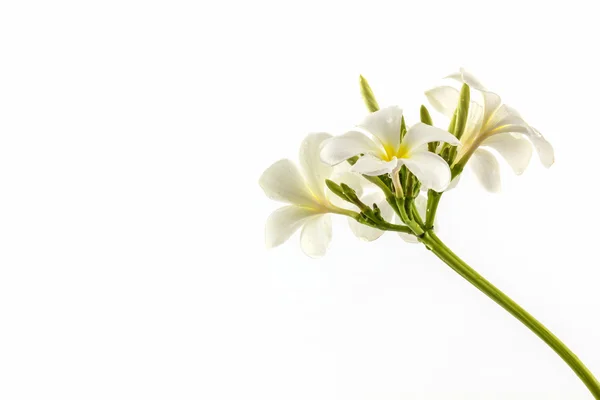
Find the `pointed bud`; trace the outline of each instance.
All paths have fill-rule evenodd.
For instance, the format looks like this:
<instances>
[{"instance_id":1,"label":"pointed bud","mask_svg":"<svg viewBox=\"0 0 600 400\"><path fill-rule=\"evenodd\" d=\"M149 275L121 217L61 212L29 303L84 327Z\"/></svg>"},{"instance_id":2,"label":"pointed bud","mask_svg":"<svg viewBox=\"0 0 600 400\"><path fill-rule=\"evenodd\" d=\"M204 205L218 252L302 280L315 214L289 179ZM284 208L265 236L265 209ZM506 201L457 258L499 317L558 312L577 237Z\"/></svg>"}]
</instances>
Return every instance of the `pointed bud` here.
<instances>
[{"instance_id":1,"label":"pointed bud","mask_svg":"<svg viewBox=\"0 0 600 400\"><path fill-rule=\"evenodd\" d=\"M359 200L356 194L356 191L344 183L341 183L340 187L343 193L351 202L355 202Z\"/></svg>"},{"instance_id":2,"label":"pointed bud","mask_svg":"<svg viewBox=\"0 0 600 400\"><path fill-rule=\"evenodd\" d=\"M420 112L420 116L421 122L428 125L433 126L433 124L432 119L428 110L425 106L426 105L421 105ZM431 142L429 143L428 144L428 150L435 153L435 152L439 145L439 142Z\"/></svg>"},{"instance_id":3,"label":"pointed bud","mask_svg":"<svg viewBox=\"0 0 600 400\"><path fill-rule=\"evenodd\" d=\"M426 105L421 105L420 112L420 118L422 123L432 126L433 125L432 120L432 119L428 110L425 106Z\"/></svg>"},{"instance_id":4,"label":"pointed bud","mask_svg":"<svg viewBox=\"0 0 600 400\"><path fill-rule=\"evenodd\" d=\"M369 84L365 78L360 74L360 88L362 97L365 104L370 112L374 112L379 110L379 106L376 100L372 90Z\"/></svg>"},{"instance_id":5,"label":"pointed bud","mask_svg":"<svg viewBox=\"0 0 600 400\"><path fill-rule=\"evenodd\" d=\"M328 179L327 178L325 182L329 190L330 190L339 197L346 201L349 201L347 197L345 195L342 188L339 185L332 181Z\"/></svg>"},{"instance_id":6,"label":"pointed bud","mask_svg":"<svg viewBox=\"0 0 600 400\"><path fill-rule=\"evenodd\" d=\"M464 132L466 125L467 121L470 102L470 89L467 84L463 84L460 93L459 103L457 107L455 125L453 134L459 139L461 138Z\"/></svg>"},{"instance_id":7,"label":"pointed bud","mask_svg":"<svg viewBox=\"0 0 600 400\"><path fill-rule=\"evenodd\" d=\"M401 119L400 135L401 141L402 141L407 131L405 120L403 115Z\"/></svg>"},{"instance_id":8,"label":"pointed bud","mask_svg":"<svg viewBox=\"0 0 600 400\"><path fill-rule=\"evenodd\" d=\"M346 184L345 183L341 183L341 188L343 193L347 200L348 201L356 205L361 211L366 212L371 212L370 208L361 201L358 197L355 190L350 187Z\"/></svg>"}]
</instances>

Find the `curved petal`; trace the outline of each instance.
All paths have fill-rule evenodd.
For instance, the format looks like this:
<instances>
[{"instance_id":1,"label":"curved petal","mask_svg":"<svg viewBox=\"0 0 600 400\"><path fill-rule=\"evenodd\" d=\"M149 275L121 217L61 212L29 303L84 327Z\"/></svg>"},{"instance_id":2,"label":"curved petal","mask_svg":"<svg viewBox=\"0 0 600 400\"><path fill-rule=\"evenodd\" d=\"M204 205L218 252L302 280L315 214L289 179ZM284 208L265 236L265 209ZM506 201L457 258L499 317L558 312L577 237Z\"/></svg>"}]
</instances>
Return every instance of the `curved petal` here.
<instances>
[{"instance_id":1,"label":"curved petal","mask_svg":"<svg viewBox=\"0 0 600 400\"><path fill-rule=\"evenodd\" d=\"M484 120L484 109L481 105L474 101L470 103L465 130L460 140L462 144L472 143L480 133Z\"/></svg>"},{"instance_id":2,"label":"curved petal","mask_svg":"<svg viewBox=\"0 0 600 400\"><path fill-rule=\"evenodd\" d=\"M332 225L331 218L328 214L315 216L306 221L302 230L300 239L302 251L310 257L315 258L322 257L326 252L332 237Z\"/></svg>"},{"instance_id":3,"label":"curved petal","mask_svg":"<svg viewBox=\"0 0 600 400\"><path fill-rule=\"evenodd\" d=\"M439 128L422 123L417 123L408 130L401 144L401 153L403 149L410 155L411 152L425 144L431 142L439 141L448 143L455 146L460 144L460 141L453 135L447 131Z\"/></svg>"},{"instance_id":4,"label":"curved petal","mask_svg":"<svg viewBox=\"0 0 600 400\"><path fill-rule=\"evenodd\" d=\"M376 143L361 132L351 131L342 135L328 139L322 143L321 148L320 157L323 162L330 165L336 165L350 158L360 154L381 154L382 150Z\"/></svg>"},{"instance_id":5,"label":"curved petal","mask_svg":"<svg viewBox=\"0 0 600 400\"><path fill-rule=\"evenodd\" d=\"M461 67L459 73L454 73L446 77L447 78L454 79L460 82L465 83L474 89L481 91L485 91L487 90L475 76Z\"/></svg>"},{"instance_id":6,"label":"curved petal","mask_svg":"<svg viewBox=\"0 0 600 400\"><path fill-rule=\"evenodd\" d=\"M526 123L516 110L504 104L505 105L500 106L487 121L484 128L486 130L486 134L493 134L507 132L513 132L526 133L529 129Z\"/></svg>"},{"instance_id":7,"label":"curved petal","mask_svg":"<svg viewBox=\"0 0 600 400\"><path fill-rule=\"evenodd\" d=\"M298 205L318 206L317 201L311 193L306 183L294 163L287 159L283 159L276 162L264 171L259 180L259 184L267 196L273 200L285 202Z\"/></svg>"},{"instance_id":8,"label":"curved petal","mask_svg":"<svg viewBox=\"0 0 600 400\"><path fill-rule=\"evenodd\" d=\"M523 137L523 135L516 133L502 133L494 135L483 141L482 146L488 146L494 149L506 160L513 170L515 174L519 175L524 172L530 161L532 154L532 146L530 142Z\"/></svg>"},{"instance_id":9,"label":"curved petal","mask_svg":"<svg viewBox=\"0 0 600 400\"><path fill-rule=\"evenodd\" d=\"M322 143L332 136L326 133L315 133L308 135L303 141L300 148L299 155L300 164L303 170L305 179L310 189L315 196L321 199L325 199L324 190L325 184L325 180L331 176L333 169L330 165L323 163L320 158L320 151Z\"/></svg>"},{"instance_id":10,"label":"curved petal","mask_svg":"<svg viewBox=\"0 0 600 400\"><path fill-rule=\"evenodd\" d=\"M401 122L403 111L399 106L391 106L379 110L368 115L358 126L367 131L378 138L384 147L395 153L399 147Z\"/></svg>"},{"instance_id":11,"label":"curved petal","mask_svg":"<svg viewBox=\"0 0 600 400\"><path fill-rule=\"evenodd\" d=\"M296 206L284 206L274 211L268 218L265 227L265 242L267 248L273 248L278 246L288 240L291 235L297 230L310 218L315 216L316 212L313 210Z\"/></svg>"},{"instance_id":12,"label":"curved petal","mask_svg":"<svg viewBox=\"0 0 600 400\"><path fill-rule=\"evenodd\" d=\"M351 167L351 171L354 172L370 176L376 176L381 175L387 173L391 173L398 164L398 160L395 159L391 161L384 161L376 157L367 155L362 157Z\"/></svg>"},{"instance_id":13,"label":"curved petal","mask_svg":"<svg viewBox=\"0 0 600 400\"><path fill-rule=\"evenodd\" d=\"M525 133L530 140L534 146L543 165L548 169L554 162L554 151L552 146L541 134L538 130L530 126L529 132Z\"/></svg>"},{"instance_id":14,"label":"curved petal","mask_svg":"<svg viewBox=\"0 0 600 400\"><path fill-rule=\"evenodd\" d=\"M485 125L489 125L489 121L495 114L501 104L501 100L500 96L495 93L491 92L482 92L482 95L484 103L484 111L483 120Z\"/></svg>"},{"instance_id":15,"label":"curved petal","mask_svg":"<svg viewBox=\"0 0 600 400\"><path fill-rule=\"evenodd\" d=\"M348 218L349 225L351 230L359 239L366 241L372 241L377 239L386 232L357 222L354 218ZM374 192L361 199L365 204L370 206L374 203L376 203L380 209L382 217L387 221L392 219L394 212L387 202L382 192Z\"/></svg>"},{"instance_id":16,"label":"curved petal","mask_svg":"<svg viewBox=\"0 0 600 400\"><path fill-rule=\"evenodd\" d=\"M501 189L500 171L498 162L493 154L486 150L479 148L474 153L469 162L469 164L474 172L479 181L486 190L493 193L498 193Z\"/></svg>"},{"instance_id":17,"label":"curved petal","mask_svg":"<svg viewBox=\"0 0 600 400\"><path fill-rule=\"evenodd\" d=\"M370 182L361 175L357 173L351 171L352 166L348 163L344 163L336 166L333 173L329 179L333 180L334 182L341 183L341 182L345 183L354 189L359 197L362 196L364 190L369 188L374 189L377 187L374 184Z\"/></svg>"},{"instance_id":18,"label":"curved petal","mask_svg":"<svg viewBox=\"0 0 600 400\"><path fill-rule=\"evenodd\" d=\"M424 186L440 192L446 189L450 182L451 176L450 168L444 159L437 155L428 151L425 151L412 154L410 158L402 159L400 161L405 164L408 169L415 175Z\"/></svg>"},{"instance_id":19,"label":"curved petal","mask_svg":"<svg viewBox=\"0 0 600 400\"><path fill-rule=\"evenodd\" d=\"M439 86L441 87L436 87L425 92L426 97L435 110L451 119L459 101L460 94L457 89L449 86Z\"/></svg>"}]
</instances>

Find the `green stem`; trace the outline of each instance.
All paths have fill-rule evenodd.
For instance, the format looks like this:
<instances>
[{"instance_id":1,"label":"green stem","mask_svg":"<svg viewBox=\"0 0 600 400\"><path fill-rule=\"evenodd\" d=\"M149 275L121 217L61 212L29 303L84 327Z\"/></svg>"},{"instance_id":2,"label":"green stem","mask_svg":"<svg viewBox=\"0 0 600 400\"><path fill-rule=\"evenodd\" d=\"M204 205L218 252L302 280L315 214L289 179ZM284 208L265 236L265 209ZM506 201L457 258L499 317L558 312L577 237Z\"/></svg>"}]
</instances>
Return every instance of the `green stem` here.
<instances>
[{"instance_id":1,"label":"green stem","mask_svg":"<svg viewBox=\"0 0 600 400\"><path fill-rule=\"evenodd\" d=\"M437 210L442 194L441 192L437 192L433 190L429 189L428 192L428 200L426 213L426 217L425 228L428 229L433 229Z\"/></svg>"},{"instance_id":2,"label":"green stem","mask_svg":"<svg viewBox=\"0 0 600 400\"><path fill-rule=\"evenodd\" d=\"M593 375L575 354L562 342L540 322L511 299L469 266L456 255L431 231L427 231L420 239L431 251L451 268L465 279L511 314L527 327L554 350L569 366L582 381L593 395L596 400L600 399L600 384Z\"/></svg>"}]
</instances>

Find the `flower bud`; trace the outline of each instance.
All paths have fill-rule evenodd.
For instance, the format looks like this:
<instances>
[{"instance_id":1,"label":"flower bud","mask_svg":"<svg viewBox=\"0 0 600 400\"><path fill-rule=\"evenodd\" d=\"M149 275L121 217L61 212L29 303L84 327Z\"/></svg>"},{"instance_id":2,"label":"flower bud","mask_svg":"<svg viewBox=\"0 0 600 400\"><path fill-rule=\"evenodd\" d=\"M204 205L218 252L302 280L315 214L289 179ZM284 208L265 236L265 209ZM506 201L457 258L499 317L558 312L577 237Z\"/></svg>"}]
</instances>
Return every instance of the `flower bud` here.
<instances>
[{"instance_id":1,"label":"flower bud","mask_svg":"<svg viewBox=\"0 0 600 400\"><path fill-rule=\"evenodd\" d=\"M432 126L433 125L431 116L430 115L430 114L425 106L426 105L421 105L420 112L420 118L422 123Z\"/></svg>"},{"instance_id":2,"label":"flower bud","mask_svg":"<svg viewBox=\"0 0 600 400\"><path fill-rule=\"evenodd\" d=\"M462 89L461 87L459 102L457 107L455 124L453 134L459 139L461 138L464 132L466 126L468 115L470 100L470 89L467 84L463 84Z\"/></svg>"},{"instance_id":3,"label":"flower bud","mask_svg":"<svg viewBox=\"0 0 600 400\"><path fill-rule=\"evenodd\" d=\"M375 98L372 90L369 84L365 78L360 74L360 86L361 94L365 103L365 104L370 112L374 112L379 110L379 106Z\"/></svg>"},{"instance_id":4,"label":"flower bud","mask_svg":"<svg viewBox=\"0 0 600 400\"><path fill-rule=\"evenodd\" d=\"M332 181L328 179L327 178L325 182L329 190L330 190L339 197L346 201L349 201L347 197L345 195L341 186Z\"/></svg>"}]
</instances>

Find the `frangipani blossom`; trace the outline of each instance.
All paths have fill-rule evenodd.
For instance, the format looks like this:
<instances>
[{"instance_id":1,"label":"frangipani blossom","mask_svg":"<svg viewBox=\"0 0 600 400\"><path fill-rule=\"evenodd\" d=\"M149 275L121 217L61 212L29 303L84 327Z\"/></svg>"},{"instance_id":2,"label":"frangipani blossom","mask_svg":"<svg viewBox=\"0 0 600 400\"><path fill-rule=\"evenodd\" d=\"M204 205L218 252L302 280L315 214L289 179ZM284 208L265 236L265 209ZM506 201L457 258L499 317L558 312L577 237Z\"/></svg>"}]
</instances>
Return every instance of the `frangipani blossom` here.
<instances>
[{"instance_id":1,"label":"frangipani blossom","mask_svg":"<svg viewBox=\"0 0 600 400\"><path fill-rule=\"evenodd\" d=\"M450 117L456 112L452 130L457 135L429 126L432 122L427 109L422 105L420 112L421 120L426 123L414 125L405 133L402 121L402 109L391 107L377 111L367 117L356 129L336 138L324 133L310 135L304 140L300 153L301 172L290 160L280 160L267 169L259 180L268 197L290 204L275 211L268 219L266 229L267 247L274 247L284 242L302 226L301 245L304 252L312 257L323 256L331 239L331 221L329 213L337 213L349 217L350 228L359 237L368 241L375 240L386 231L397 232L405 241L423 244L429 253L436 256L476 288L502 307L544 341L570 366L596 399L600 399L600 383L574 353L535 318L455 254L436 234L436 214L443 192L456 184L463 168L469 161L489 190L497 190L498 171L496 158L480 146L493 148L503 155L517 173L522 173L530 160L533 144L545 166L553 163L553 148L510 107L502 104L499 96L489 91L471 75L462 71L449 77L463 82L461 93L450 87L435 88L427 93L435 108ZM369 111L378 110L378 104L367 81L361 76L361 93ZM367 180L379 191L363 195L363 186ZM469 102L473 90L483 98L481 103ZM394 250L388 259L402 261L402 254ZM419 187L429 187L426 197L417 193ZM463 139L461 149L450 148L460 143L456 137ZM343 162L352 158L352 165ZM453 164L452 171L446 162ZM400 171L402 164L408 168ZM450 182L453 173L455 180Z\"/></svg>"},{"instance_id":2,"label":"frangipani blossom","mask_svg":"<svg viewBox=\"0 0 600 400\"><path fill-rule=\"evenodd\" d=\"M488 191L495 192L500 191L500 182L499 165L494 154L484 148L491 148L498 152L508 163L517 175L522 174L528 165L532 155L532 143L535 148L543 165L548 168L553 164L554 160L553 148L536 129L527 124L517 111L502 102L500 96L487 90L473 75L462 69L459 73L453 74L447 77L468 85L479 92L482 98L482 105L475 101L471 101L465 130L461 140L462 146L459 150L454 164L468 161L479 180ZM458 103L460 95L458 90L450 86L442 86L431 89L425 93L429 101L437 111L451 118Z\"/></svg>"},{"instance_id":3,"label":"frangipani blossom","mask_svg":"<svg viewBox=\"0 0 600 400\"><path fill-rule=\"evenodd\" d=\"M331 240L332 232L331 217L327 214L334 213L349 215L348 211L331 203L325 181L333 174L333 168L321 162L319 152L322 142L332 136L325 133L308 134L302 143L299 156L302 174L291 160L285 159L276 162L263 173L259 181L261 187L269 198L289 204L274 211L267 219L265 230L265 240L268 248L276 247L288 240L293 233L302 227L300 239L301 247L305 254L314 258L324 255Z\"/></svg>"},{"instance_id":4,"label":"frangipani blossom","mask_svg":"<svg viewBox=\"0 0 600 400\"><path fill-rule=\"evenodd\" d=\"M456 146L460 143L450 132L421 123L416 124L409 128L401 142L400 134L402 115L402 109L393 105L370 114L358 126L359 130L348 132L340 136L329 139L323 143L321 154L322 161L330 165L336 165L358 155L364 154L351 168L353 172L371 176L375 176L398 171L403 164L419 179L424 186L439 191L445 190L450 181L451 176L448 164L439 156L427 150L427 143L442 141ZM369 138L364 132L371 134Z\"/></svg>"}]
</instances>

